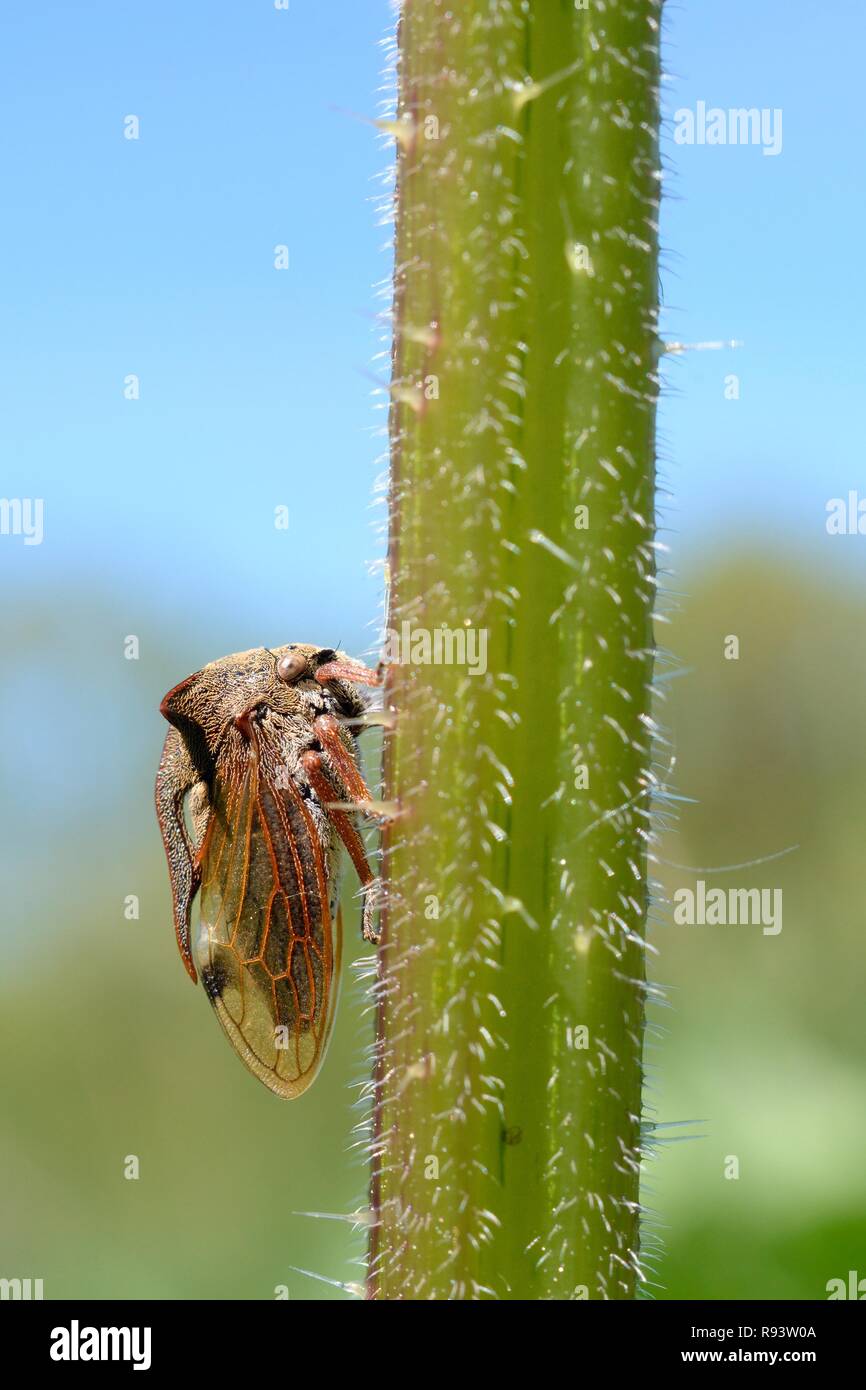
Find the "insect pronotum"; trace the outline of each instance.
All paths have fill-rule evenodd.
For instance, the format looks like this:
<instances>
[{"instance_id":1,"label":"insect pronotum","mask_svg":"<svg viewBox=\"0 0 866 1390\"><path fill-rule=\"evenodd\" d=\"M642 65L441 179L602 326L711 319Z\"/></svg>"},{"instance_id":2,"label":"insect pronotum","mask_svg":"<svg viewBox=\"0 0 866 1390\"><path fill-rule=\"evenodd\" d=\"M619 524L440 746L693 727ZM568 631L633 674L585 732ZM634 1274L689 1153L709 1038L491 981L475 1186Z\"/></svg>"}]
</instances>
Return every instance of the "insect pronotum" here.
<instances>
[{"instance_id":1,"label":"insect pronotum","mask_svg":"<svg viewBox=\"0 0 866 1390\"><path fill-rule=\"evenodd\" d=\"M356 687L381 684L380 673L351 662L345 654L305 643L236 654L209 664L173 688L162 701L161 712L170 723L156 781L156 808L168 862L177 940L183 962L194 983L199 975L225 1033L249 1070L282 1098L298 1097L312 1084L326 1052L338 994L341 939L339 907L340 845L346 848L363 885L363 938L376 942L374 879L354 819L354 807L370 816L372 799L358 768L356 737L367 704ZM190 909L200 888L200 927L193 942Z\"/></svg>"}]
</instances>

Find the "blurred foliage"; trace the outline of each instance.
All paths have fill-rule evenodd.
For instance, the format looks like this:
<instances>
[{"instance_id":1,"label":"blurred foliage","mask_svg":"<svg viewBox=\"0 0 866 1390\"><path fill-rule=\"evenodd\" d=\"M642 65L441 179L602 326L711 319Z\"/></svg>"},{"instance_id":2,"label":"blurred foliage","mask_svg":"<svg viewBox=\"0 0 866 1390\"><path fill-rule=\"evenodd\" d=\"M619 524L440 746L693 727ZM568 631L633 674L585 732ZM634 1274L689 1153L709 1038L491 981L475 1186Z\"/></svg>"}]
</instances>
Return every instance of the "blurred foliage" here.
<instances>
[{"instance_id":1,"label":"blurred foliage","mask_svg":"<svg viewBox=\"0 0 866 1390\"><path fill-rule=\"evenodd\" d=\"M864 787L857 738L866 683L863 594L816 567L804 571L794 555L743 554L682 579L680 597L661 638L677 658L681 674L668 682L661 712L676 759L673 789L684 798L675 827L660 844L659 878L668 897L702 877L709 886L783 889L783 927L779 936L764 936L758 926L676 926L668 906L650 937L660 954L649 970L667 989L671 1010L652 1011L668 1033L651 1051L656 1119L698 1121L677 1132L704 1136L673 1144L648 1168L645 1200L660 1213L666 1252L658 1267L664 1297L824 1299L826 1282L855 1268L866 1274L866 1184L862 1158L866 1144L862 848ZM772 855L796 845L794 853L735 872L694 875L668 865L721 868ZM724 638L739 636L739 660L724 660ZM723 1176L728 1154L739 1157L739 1179Z\"/></svg>"},{"instance_id":2,"label":"blurred foliage","mask_svg":"<svg viewBox=\"0 0 866 1390\"><path fill-rule=\"evenodd\" d=\"M152 805L152 781L163 733L156 707L166 688L205 660L280 634L201 632L197 651L167 647L156 618L146 630L139 663L122 659L126 624L105 598L45 593L2 613L4 662L0 707L6 733L0 770L4 844L0 1191L1 1275L44 1278L47 1298L271 1298L282 1283L296 1300L346 1295L292 1271L294 1265L337 1280L357 1280L364 1238L342 1222L313 1220L296 1212L347 1213L365 1202L364 1152L350 1147L369 1025L348 963L335 1039L321 1078L300 1102L280 1103L246 1073L183 971L172 936L168 885ZM866 1269L862 882L862 751L858 745L866 670L863 595L789 558L742 555L680 579L681 598L662 637L681 666L661 711L677 761L672 786L686 801L658 853L675 864L722 867L800 846L788 856L732 874L702 875L711 885L783 888L785 925L779 937L764 937L758 927L684 927L660 906L649 973L666 987L670 1008L652 1010L664 1032L650 1050L653 1111L659 1122L685 1121L647 1170L645 1201L657 1212L663 1240L655 1295L670 1298L824 1298L827 1279ZM361 955L355 904L346 904L346 956ZM661 864L658 873L668 894L696 877ZM124 920L124 897L140 895L140 921ZM723 639L740 636L740 661L723 660ZM129 1153L141 1159L140 1180L122 1177ZM728 1154L739 1157L739 1180L723 1176Z\"/></svg>"}]
</instances>

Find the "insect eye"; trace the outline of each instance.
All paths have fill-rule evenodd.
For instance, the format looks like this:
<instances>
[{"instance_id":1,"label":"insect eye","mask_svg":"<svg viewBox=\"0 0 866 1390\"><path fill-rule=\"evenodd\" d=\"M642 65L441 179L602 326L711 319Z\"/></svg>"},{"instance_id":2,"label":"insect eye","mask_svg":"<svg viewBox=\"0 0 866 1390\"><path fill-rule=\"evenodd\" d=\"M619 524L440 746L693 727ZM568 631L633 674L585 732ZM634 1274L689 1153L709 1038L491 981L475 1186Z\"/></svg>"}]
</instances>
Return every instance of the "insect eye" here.
<instances>
[{"instance_id":1,"label":"insect eye","mask_svg":"<svg viewBox=\"0 0 866 1390\"><path fill-rule=\"evenodd\" d=\"M307 669L307 659L299 653L291 653L280 658L276 666L277 677L282 681L289 684L297 680Z\"/></svg>"}]
</instances>

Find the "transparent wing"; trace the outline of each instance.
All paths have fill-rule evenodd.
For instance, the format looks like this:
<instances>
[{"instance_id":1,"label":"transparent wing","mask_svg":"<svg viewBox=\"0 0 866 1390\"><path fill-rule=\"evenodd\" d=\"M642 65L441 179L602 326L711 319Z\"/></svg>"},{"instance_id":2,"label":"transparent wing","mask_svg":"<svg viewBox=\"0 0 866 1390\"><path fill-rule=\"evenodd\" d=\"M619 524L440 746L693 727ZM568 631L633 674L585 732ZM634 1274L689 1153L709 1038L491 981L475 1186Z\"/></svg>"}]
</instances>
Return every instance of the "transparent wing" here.
<instances>
[{"instance_id":1,"label":"transparent wing","mask_svg":"<svg viewBox=\"0 0 866 1390\"><path fill-rule=\"evenodd\" d=\"M201 924L194 955L207 992L225 1032L248 1068L274 1092L289 1099L299 1095L311 1085L324 1057L332 1024L339 981L340 921L332 926L332 901L336 886L329 872L329 855L308 802L295 782L278 786L279 754L256 729L244 760L217 774L210 827L202 851Z\"/></svg>"}]
</instances>

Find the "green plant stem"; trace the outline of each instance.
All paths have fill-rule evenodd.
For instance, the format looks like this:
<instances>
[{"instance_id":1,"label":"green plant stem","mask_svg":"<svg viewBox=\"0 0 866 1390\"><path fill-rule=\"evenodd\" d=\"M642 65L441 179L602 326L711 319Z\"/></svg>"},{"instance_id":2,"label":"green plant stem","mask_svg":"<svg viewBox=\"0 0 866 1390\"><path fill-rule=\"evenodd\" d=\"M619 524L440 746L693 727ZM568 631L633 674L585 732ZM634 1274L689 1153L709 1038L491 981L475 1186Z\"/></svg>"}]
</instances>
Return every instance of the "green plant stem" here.
<instances>
[{"instance_id":1,"label":"green plant stem","mask_svg":"<svg viewBox=\"0 0 866 1390\"><path fill-rule=\"evenodd\" d=\"M401 809L384 840L389 893L378 984L369 1296L383 1298L632 1298L637 1286L641 1091L652 658L654 441L656 382L659 0L595 0L585 11L564 0L405 0L400 26L389 628L468 630L487 642L485 672L456 663L394 665L385 696L396 722L386 744L386 793Z\"/></svg>"}]
</instances>

